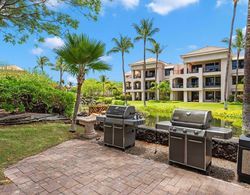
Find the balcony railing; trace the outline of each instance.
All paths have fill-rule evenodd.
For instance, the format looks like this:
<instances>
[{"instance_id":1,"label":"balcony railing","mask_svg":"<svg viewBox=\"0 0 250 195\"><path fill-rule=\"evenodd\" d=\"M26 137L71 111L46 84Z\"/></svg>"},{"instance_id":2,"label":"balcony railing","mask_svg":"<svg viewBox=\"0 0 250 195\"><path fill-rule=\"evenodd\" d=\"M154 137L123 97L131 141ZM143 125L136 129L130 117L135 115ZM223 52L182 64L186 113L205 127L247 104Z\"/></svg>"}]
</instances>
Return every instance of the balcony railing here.
<instances>
[{"instance_id":1,"label":"balcony railing","mask_svg":"<svg viewBox=\"0 0 250 195\"><path fill-rule=\"evenodd\" d=\"M141 77L141 75L134 75L134 79L142 78Z\"/></svg>"},{"instance_id":2,"label":"balcony railing","mask_svg":"<svg viewBox=\"0 0 250 195\"><path fill-rule=\"evenodd\" d=\"M216 67L212 68L206 67L208 68L204 68L204 72L219 72L222 70L220 69L222 68L218 67L214 68Z\"/></svg>"},{"instance_id":3,"label":"balcony railing","mask_svg":"<svg viewBox=\"0 0 250 195\"><path fill-rule=\"evenodd\" d=\"M141 86L134 86L134 89L137 90L141 89Z\"/></svg>"},{"instance_id":4,"label":"balcony railing","mask_svg":"<svg viewBox=\"0 0 250 195\"><path fill-rule=\"evenodd\" d=\"M183 88L183 83L178 83L180 84L173 84L173 88Z\"/></svg>"},{"instance_id":5,"label":"balcony railing","mask_svg":"<svg viewBox=\"0 0 250 195\"><path fill-rule=\"evenodd\" d=\"M133 88L130 86L126 86L126 90L127 89L129 90Z\"/></svg>"},{"instance_id":6,"label":"balcony railing","mask_svg":"<svg viewBox=\"0 0 250 195\"><path fill-rule=\"evenodd\" d=\"M149 72L147 75L146 73L146 78L151 78L155 77L155 74L153 73L150 74Z\"/></svg>"},{"instance_id":7,"label":"balcony railing","mask_svg":"<svg viewBox=\"0 0 250 195\"><path fill-rule=\"evenodd\" d=\"M221 87L221 84L220 83L216 84L212 83L206 83L205 82L204 87L209 88L217 87Z\"/></svg>"},{"instance_id":8,"label":"balcony railing","mask_svg":"<svg viewBox=\"0 0 250 195\"><path fill-rule=\"evenodd\" d=\"M187 73L190 74L195 73L199 73L199 69L191 69L193 70L188 70Z\"/></svg>"},{"instance_id":9,"label":"balcony railing","mask_svg":"<svg viewBox=\"0 0 250 195\"><path fill-rule=\"evenodd\" d=\"M199 84L197 83L188 83L187 86L187 88L198 88L199 86Z\"/></svg>"}]
</instances>

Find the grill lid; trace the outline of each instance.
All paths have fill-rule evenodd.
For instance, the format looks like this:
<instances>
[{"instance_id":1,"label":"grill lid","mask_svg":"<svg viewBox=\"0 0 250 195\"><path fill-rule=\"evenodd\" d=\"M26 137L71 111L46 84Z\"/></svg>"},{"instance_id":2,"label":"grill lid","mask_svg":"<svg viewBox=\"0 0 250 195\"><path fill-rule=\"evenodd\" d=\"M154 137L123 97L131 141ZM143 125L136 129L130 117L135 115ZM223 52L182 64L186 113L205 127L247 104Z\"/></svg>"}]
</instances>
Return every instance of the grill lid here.
<instances>
[{"instance_id":1,"label":"grill lid","mask_svg":"<svg viewBox=\"0 0 250 195\"><path fill-rule=\"evenodd\" d=\"M106 113L107 118L108 117L119 118L133 118L135 114L135 107L133 106L122 106L113 105L109 106L109 107Z\"/></svg>"},{"instance_id":2,"label":"grill lid","mask_svg":"<svg viewBox=\"0 0 250 195\"><path fill-rule=\"evenodd\" d=\"M211 119L212 121L212 116L211 111L199 110L189 110L179 109L175 109L172 116L172 120L171 121L173 126L178 126L194 128L202 129L206 129L210 127Z\"/></svg>"}]
</instances>

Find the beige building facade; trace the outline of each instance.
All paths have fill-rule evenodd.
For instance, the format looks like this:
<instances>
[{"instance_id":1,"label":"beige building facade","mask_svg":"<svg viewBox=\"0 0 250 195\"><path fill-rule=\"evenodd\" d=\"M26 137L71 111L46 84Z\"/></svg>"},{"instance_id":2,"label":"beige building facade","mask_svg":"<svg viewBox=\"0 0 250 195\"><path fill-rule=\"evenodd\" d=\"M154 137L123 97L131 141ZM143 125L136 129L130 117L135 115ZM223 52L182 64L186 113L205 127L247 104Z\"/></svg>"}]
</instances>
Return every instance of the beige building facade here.
<instances>
[{"instance_id":1,"label":"beige building facade","mask_svg":"<svg viewBox=\"0 0 250 195\"><path fill-rule=\"evenodd\" d=\"M162 61L159 62L158 67L157 75L155 75L155 59L151 58L146 60L146 72L144 76L143 72L143 61L135 62L137 63L130 64L131 71L126 74L126 83L127 93L132 94L132 100L143 100L144 94L147 100L154 100L159 99L159 94L156 94L150 90L151 84L156 81L159 82L165 80L169 80L171 89L170 100L189 102L224 102L225 77L226 73L227 56L228 52L227 48L215 47L208 46L186 54L181 56L184 63L180 65L168 64ZM236 78L236 71L237 61L234 56L230 62L228 82L228 95L233 94L235 90ZM239 62L239 69L238 73L239 77L238 93L241 94L243 91L244 69L244 59L242 55ZM147 80L143 83L143 76Z\"/></svg>"}]
</instances>

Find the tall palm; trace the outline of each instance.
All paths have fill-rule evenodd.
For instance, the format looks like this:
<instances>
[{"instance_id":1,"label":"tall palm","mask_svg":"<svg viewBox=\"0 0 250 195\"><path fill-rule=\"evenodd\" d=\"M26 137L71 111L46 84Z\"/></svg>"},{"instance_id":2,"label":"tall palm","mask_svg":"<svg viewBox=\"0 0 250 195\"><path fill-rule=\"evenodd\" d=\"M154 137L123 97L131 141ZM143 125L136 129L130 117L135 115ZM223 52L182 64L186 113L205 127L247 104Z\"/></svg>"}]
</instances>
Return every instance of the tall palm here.
<instances>
[{"instance_id":1,"label":"tall palm","mask_svg":"<svg viewBox=\"0 0 250 195\"><path fill-rule=\"evenodd\" d=\"M135 37L135 41L143 40L144 59L143 70L143 87L144 85L143 92L144 93L143 98L144 106L146 106L146 102L145 81L146 63L146 53L147 41L154 41L154 39L152 37L155 33L159 32L159 28L154 28L153 25L153 20L147 19L142 19L139 25L137 24L133 24L133 26L137 33L137 36Z\"/></svg>"},{"instance_id":2,"label":"tall palm","mask_svg":"<svg viewBox=\"0 0 250 195\"><path fill-rule=\"evenodd\" d=\"M234 40L232 42L232 48L236 49L237 50L237 54L236 71L236 86L235 90L234 99L235 103L237 100L238 86L239 76L238 78L239 62L239 58L241 53L245 46L245 39L244 34L242 29L236 29L236 36ZM223 40L223 42L228 43L229 43L229 38L228 40L227 38Z\"/></svg>"},{"instance_id":3,"label":"tall palm","mask_svg":"<svg viewBox=\"0 0 250 195\"><path fill-rule=\"evenodd\" d=\"M63 58L67 65L67 71L72 75L77 77L77 93L74 111L72 119L72 123L70 131L75 133L76 129L76 119L81 99L81 89L85 79L86 74L90 71L100 71L111 70L110 66L100 59L105 55L105 44L99 41L89 39L86 35L81 34L81 35L72 34L68 34L66 37L65 45L55 50L58 55Z\"/></svg>"},{"instance_id":4,"label":"tall palm","mask_svg":"<svg viewBox=\"0 0 250 195\"><path fill-rule=\"evenodd\" d=\"M48 57L44 56L40 56L42 57L37 57L37 61L36 59L37 64L35 68L40 68L43 73L44 71L44 67L47 66L52 66L52 65L49 60Z\"/></svg>"},{"instance_id":5,"label":"tall palm","mask_svg":"<svg viewBox=\"0 0 250 195\"><path fill-rule=\"evenodd\" d=\"M51 69L58 71L59 71L59 86L62 87L63 81L63 75L66 70L67 66L62 57L58 57L56 61L56 63L54 67Z\"/></svg>"},{"instance_id":6,"label":"tall palm","mask_svg":"<svg viewBox=\"0 0 250 195\"><path fill-rule=\"evenodd\" d=\"M108 77L105 75L101 75L100 77L100 81L102 84L103 96L104 98L105 92L105 85L108 81Z\"/></svg>"},{"instance_id":7,"label":"tall palm","mask_svg":"<svg viewBox=\"0 0 250 195\"><path fill-rule=\"evenodd\" d=\"M250 2L248 5L248 12L247 23L246 34L245 53L244 72L245 77L244 82L244 89L243 108L243 131L244 129L249 136L250 132Z\"/></svg>"},{"instance_id":8,"label":"tall palm","mask_svg":"<svg viewBox=\"0 0 250 195\"><path fill-rule=\"evenodd\" d=\"M158 72L158 68L159 56L164 50L164 47L160 45L160 43L154 41L153 43L152 41L152 47L151 49L147 49L150 53L155 54L156 58L156 67L155 71L156 79L156 84L158 84L158 79L157 81L158 75L157 77ZM156 100L159 100L159 95L157 87L156 90Z\"/></svg>"},{"instance_id":9,"label":"tall palm","mask_svg":"<svg viewBox=\"0 0 250 195\"><path fill-rule=\"evenodd\" d=\"M231 23L231 27L229 39L228 49L227 64L226 69L225 80L224 97L224 109L227 110L228 108L227 102L228 98L228 76L229 76L228 74L231 60L231 56L232 40L233 34L234 24L236 13L237 5L239 0L233 0L234 6L233 11L233 15Z\"/></svg>"},{"instance_id":10,"label":"tall palm","mask_svg":"<svg viewBox=\"0 0 250 195\"><path fill-rule=\"evenodd\" d=\"M107 54L116 53L120 52L122 56L122 67L123 77L124 91L125 101L125 105L127 105L127 96L126 87L125 70L125 53L129 53L129 50L135 46L133 44L130 37L120 35L120 37L118 38L113 38L112 40L115 44L115 45Z\"/></svg>"}]
</instances>

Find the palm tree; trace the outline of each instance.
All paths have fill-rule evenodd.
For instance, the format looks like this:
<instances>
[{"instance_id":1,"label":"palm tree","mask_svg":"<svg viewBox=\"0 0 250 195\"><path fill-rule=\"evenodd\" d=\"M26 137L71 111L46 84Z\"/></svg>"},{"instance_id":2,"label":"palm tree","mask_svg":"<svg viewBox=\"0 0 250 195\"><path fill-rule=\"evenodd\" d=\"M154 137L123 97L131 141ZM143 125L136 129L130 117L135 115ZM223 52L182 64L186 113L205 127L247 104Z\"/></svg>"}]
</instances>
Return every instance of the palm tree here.
<instances>
[{"instance_id":1,"label":"palm tree","mask_svg":"<svg viewBox=\"0 0 250 195\"><path fill-rule=\"evenodd\" d=\"M236 13L237 4L239 0L233 0L234 5L232 21L231 22L231 27L229 39L228 49L228 53L226 69L225 81L224 96L224 109L227 110L228 108L227 102L228 98L228 75L229 69L231 58L232 39L233 35L234 24Z\"/></svg>"},{"instance_id":2,"label":"palm tree","mask_svg":"<svg viewBox=\"0 0 250 195\"><path fill-rule=\"evenodd\" d=\"M81 89L85 79L86 74L90 71L100 71L111 70L110 66L100 59L105 55L105 44L99 41L89 39L86 35L81 34L81 35L72 34L68 34L66 37L65 45L55 50L58 55L63 58L67 65L67 71L71 74L77 78L77 93L74 111L72 119L72 123L70 131L72 132L76 132L76 119L81 99Z\"/></svg>"},{"instance_id":3,"label":"palm tree","mask_svg":"<svg viewBox=\"0 0 250 195\"><path fill-rule=\"evenodd\" d=\"M46 56L40 56L42 57L37 57L37 61L35 62L37 62L37 66L34 68L40 68L43 74L44 70L44 67L47 66L52 66L52 65L49 60Z\"/></svg>"},{"instance_id":4,"label":"palm tree","mask_svg":"<svg viewBox=\"0 0 250 195\"><path fill-rule=\"evenodd\" d=\"M159 55L163 52L164 48L164 47L161 46L160 43L158 43L154 41L153 43L152 41L152 46L154 46L150 49L146 49L153 54L157 55L156 56L156 67L155 71L156 79L156 84L158 84L157 77L158 79L157 75L158 71L158 67ZM157 90L156 88L156 100L159 100L158 88Z\"/></svg>"},{"instance_id":5,"label":"palm tree","mask_svg":"<svg viewBox=\"0 0 250 195\"><path fill-rule=\"evenodd\" d=\"M108 81L108 77L104 75L101 75L100 77L100 81L102 84L103 96L104 98L105 90L105 85Z\"/></svg>"},{"instance_id":6,"label":"palm tree","mask_svg":"<svg viewBox=\"0 0 250 195\"><path fill-rule=\"evenodd\" d=\"M250 2L248 5L248 12L247 23L246 34L245 53L244 72L245 77L244 82L244 89L243 108L243 129L249 136L250 132Z\"/></svg>"},{"instance_id":7,"label":"palm tree","mask_svg":"<svg viewBox=\"0 0 250 195\"><path fill-rule=\"evenodd\" d=\"M149 41L153 42L155 40L151 37L156 33L159 32L159 28L153 28L153 20L147 19L142 19L139 25L135 24L133 24L133 26L137 33L137 38L136 36L135 41L143 40L144 57L143 74L143 87L144 85L143 94L144 92L143 98L144 106L146 106L146 102L145 97L146 97L145 86L145 81L146 63L146 53L147 41Z\"/></svg>"},{"instance_id":8,"label":"palm tree","mask_svg":"<svg viewBox=\"0 0 250 195\"><path fill-rule=\"evenodd\" d=\"M62 57L58 57L55 65L52 69L58 71L59 71L59 85L61 88L64 81L63 80L63 75L66 70L67 66L64 61Z\"/></svg>"},{"instance_id":9,"label":"palm tree","mask_svg":"<svg viewBox=\"0 0 250 195\"><path fill-rule=\"evenodd\" d=\"M116 53L120 52L122 56L122 65L123 79L124 91L125 101L125 105L127 105L127 98L126 87L125 70L125 58L124 60L125 53L129 53L129 50L135 46L133 44L130 37L120 35L119 39L115 38L114 38L111 40L115 43L115 47L112 48L107 54Z\"/></svg>"},{"instance_id":10,"label":"palm tree","mask_svg":"<svg viewBox=\"0 0 250 195\"><path fill-rule=\"evenodd\" d=\"M244 49L245 45L245 39L244 34L242 29L236 29L236 36L234 41L233 39L232 46L232 47L236 49L237 50L237 54L236 71L236 86L235 90L234 99L235 103L237 101L238 85L238 80L239 58L242 50ZM224 41L222 42L229 43L229 39L225 38L227 39L221 40Z\"/></svg>"}]
</instances>

